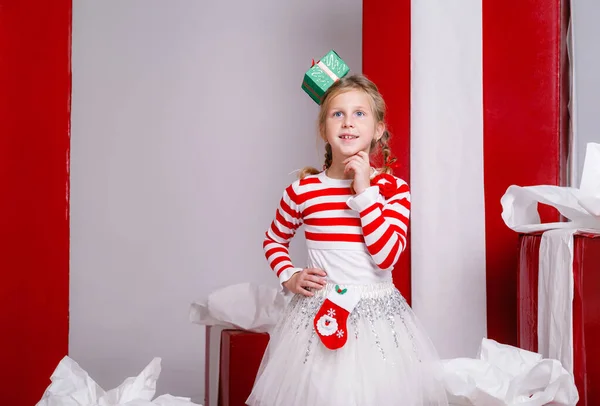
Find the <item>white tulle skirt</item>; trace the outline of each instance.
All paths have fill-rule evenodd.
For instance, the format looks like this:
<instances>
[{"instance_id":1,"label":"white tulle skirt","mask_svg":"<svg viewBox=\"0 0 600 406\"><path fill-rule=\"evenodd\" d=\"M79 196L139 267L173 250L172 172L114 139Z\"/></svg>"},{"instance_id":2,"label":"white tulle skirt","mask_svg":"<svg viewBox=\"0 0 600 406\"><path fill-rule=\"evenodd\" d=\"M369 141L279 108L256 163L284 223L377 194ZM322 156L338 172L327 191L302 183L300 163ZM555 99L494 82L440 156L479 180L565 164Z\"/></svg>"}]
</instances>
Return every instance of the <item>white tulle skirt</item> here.
<instances>
[{"instance_id":1,"label":"white tulle skirt","mask_svg":"<svg viewBox=\"0 0 600 406\"><path fill-rule=\"evenodd\" d=\"M273 332L258 373L253 390L246 403L251 406L431 406L448 405L445 390L439 379L441 370L436 351L405 300L391 282L376 285L356 286L341 286L359 290L361 294L361 300L350 315L348 322L348 340L343 348L332 351L323 345L313 327L313 319L324 299L334 287L330 284L310 298L298 295L293 298Z\"/></svg>"}]
</instances>

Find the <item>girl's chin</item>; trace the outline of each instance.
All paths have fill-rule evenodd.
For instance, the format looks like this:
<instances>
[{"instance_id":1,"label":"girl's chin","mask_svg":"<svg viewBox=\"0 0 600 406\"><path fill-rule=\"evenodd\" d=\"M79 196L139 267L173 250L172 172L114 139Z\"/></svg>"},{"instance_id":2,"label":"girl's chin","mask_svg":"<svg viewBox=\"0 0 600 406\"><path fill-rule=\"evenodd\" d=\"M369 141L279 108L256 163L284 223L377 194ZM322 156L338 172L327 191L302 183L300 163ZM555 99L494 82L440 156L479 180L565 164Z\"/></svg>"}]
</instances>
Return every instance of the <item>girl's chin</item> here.
<instances>
[{"instance_id":1,"label":"girl's chin","mask_svg":"<svg viewBox=\"0 0 600 406\"><path fill-rule=\"evenodd\" d=\"M341 149L340 151L340 155L345 159L349 157L353 156L359 153L359 152L363 150L359 148L351 148L346 149Z\"/></svg>"}]
</instances>

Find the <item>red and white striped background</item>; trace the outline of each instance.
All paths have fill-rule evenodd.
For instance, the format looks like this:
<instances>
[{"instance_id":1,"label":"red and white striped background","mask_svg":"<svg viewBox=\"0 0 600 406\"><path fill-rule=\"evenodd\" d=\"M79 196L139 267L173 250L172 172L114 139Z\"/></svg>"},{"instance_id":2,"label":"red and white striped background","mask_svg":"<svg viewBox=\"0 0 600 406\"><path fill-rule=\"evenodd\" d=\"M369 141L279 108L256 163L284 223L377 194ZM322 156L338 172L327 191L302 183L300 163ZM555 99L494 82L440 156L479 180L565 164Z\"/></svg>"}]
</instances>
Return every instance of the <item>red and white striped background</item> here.
<instances>
[{"instance_id":1,"label":"red and white striped background","mask_svg":"<svg viewBox=\"0 0 600 406\"><path fill-rule=\"evenodd\" d=\"M459 7L446 1L412 2L408 0L363 0L363 71L378 83L388 103L394 148L402 167L396 172L412 185L413 203L411 241L395 275L396 281L430 331L443 356L473 355L482 334L508 344L516 344L516 294L517 236L503 226L499 199L509 184L564 184L568 141L566 53L565 34L569 1L513 0L467 0ZM0 182L4 198L0 200L2 216L2 281L0 288L2 334L3 366L0 376L3 403L19 406L35 404L46 385L50 374L68 347L69 247L68 157L69 145L71 1L46 2L31 0L19 2L0 2L0 152Z\"/></svg>"},{"instance_id":2,"label":"red and white striped background","mask_svg":"<svg viewBox=\"0 0 600 406\"><path fill-rule=\"evenodd\" d=\"M467 0L458 5L446 1L364 0L363 5L363 72L378 84L388 104L393 148L403 166L396 172L411 184L413 205L410 252L395 272L396 284L408 296L443 357L474 356L483 335L507 344L516 345L516 309L517 235L506 228L501 219L500 198L509 185L565 184L569 125L567 106L569 89L565 39L570 10L568 1L510 0ZM551 219L556 213L547 210L541 216Z\"/></svg>"}]
</instances>

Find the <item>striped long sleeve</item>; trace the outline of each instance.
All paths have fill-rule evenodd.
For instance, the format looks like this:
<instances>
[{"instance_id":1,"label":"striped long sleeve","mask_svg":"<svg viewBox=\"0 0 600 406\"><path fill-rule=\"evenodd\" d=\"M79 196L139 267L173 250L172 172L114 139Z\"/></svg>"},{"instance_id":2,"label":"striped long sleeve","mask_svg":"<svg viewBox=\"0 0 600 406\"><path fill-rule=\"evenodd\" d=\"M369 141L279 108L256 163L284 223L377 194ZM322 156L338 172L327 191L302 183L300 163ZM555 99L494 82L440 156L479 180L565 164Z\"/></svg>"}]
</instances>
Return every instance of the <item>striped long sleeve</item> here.
<instances>
[{"instance_id":1,"label":"striped long sleeve","mask_svg":"<svg viewBox=\"0 0 600 406\"><path fill-rule=\"evenodd\" d=\"M359 213L365 243L370 254L377 266L383 270L392 270L406 245L407 233L410 210L410 193L408 185L400 179L395 179L396 187L392 189L394 194L386 199L384 204L378 202L377 197L380 187L387 187L384 183L369 187L364 192L349 199L348 204L351 208Z\"/></svg>"},{"instance_id":2,"label":"striped long sleeve","mask_svg":"<svg viewBox=\"0 0 600 406\"><path fill-rule=\"evenodd\" d=\"M289 253L289 244L302 222L301 214L298 209L297 200L297 196L294 190L294 186L290 185L285 190L281 199L274 218L263 242L263 248L268 262L270 266L279 278L280 284L290 279L293 274L303 269L293 266Z\"/></svg>"}]
</instances>

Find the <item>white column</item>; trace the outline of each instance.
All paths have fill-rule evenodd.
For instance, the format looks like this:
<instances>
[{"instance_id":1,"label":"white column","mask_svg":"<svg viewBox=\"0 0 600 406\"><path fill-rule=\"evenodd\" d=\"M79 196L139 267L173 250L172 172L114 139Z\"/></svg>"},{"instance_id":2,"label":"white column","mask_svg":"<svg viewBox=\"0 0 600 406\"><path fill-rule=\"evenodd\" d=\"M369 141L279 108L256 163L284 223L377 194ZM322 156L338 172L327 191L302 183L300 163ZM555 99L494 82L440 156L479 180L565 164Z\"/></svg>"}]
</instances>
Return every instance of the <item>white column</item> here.
<instances>
[{"instance_id":1,"label":"white column","mask_svg":"<svg viewBox=\"0 0 600 406\"><path fill-rule=\"evenodd\" d=\"M412 4L411 175L412 201L412 273L413 307L443 358L462 356L474 357L486 332L485 222L483 176L482 45L482 0L463 0L458 8L457 3L444 0L414 0Z\"/></svg>"}]
</instances>

